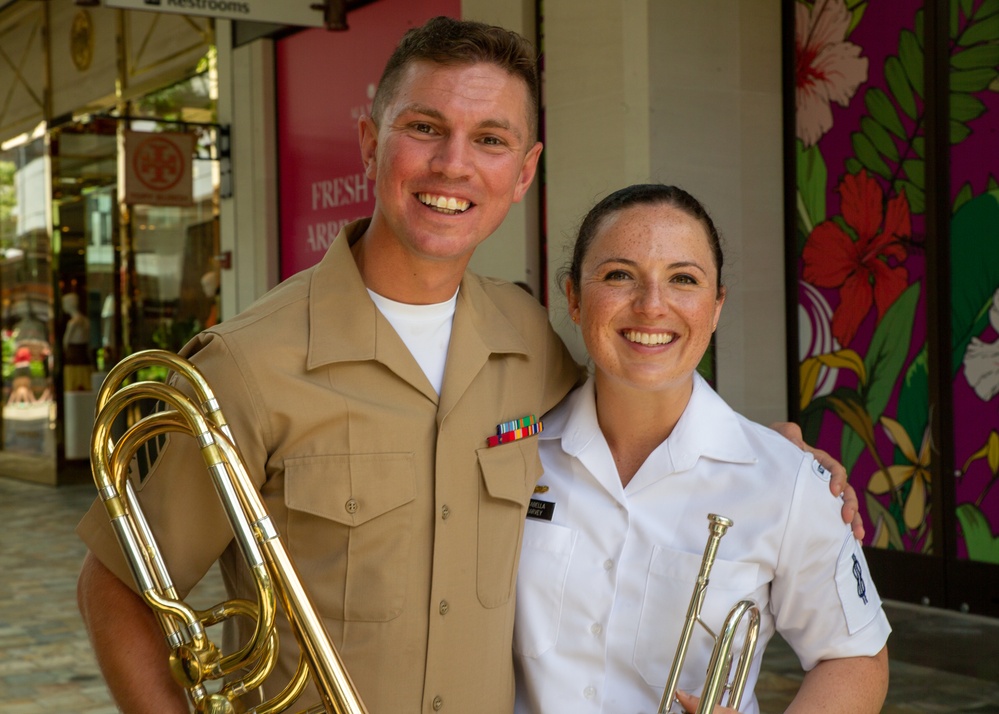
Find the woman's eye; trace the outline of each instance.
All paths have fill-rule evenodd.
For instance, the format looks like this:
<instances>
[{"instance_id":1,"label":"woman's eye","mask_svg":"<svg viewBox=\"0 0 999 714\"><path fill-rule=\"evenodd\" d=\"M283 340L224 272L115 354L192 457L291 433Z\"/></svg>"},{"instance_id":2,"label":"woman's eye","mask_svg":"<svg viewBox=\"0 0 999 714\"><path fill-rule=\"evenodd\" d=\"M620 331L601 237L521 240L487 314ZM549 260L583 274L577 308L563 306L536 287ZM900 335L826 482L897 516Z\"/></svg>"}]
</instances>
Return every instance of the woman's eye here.
<instances>
[{"instance_id":1,"label":"woman's eye","mask_svg":"<svg viewBox=\"0 0 999 714\"><path fill-rule=\"evenodd\" d=\"M630 275L626 271L620 270L612 270L605 275L604 279L610 281L622 280L626 280L630 278Z\"/></svg>"},{"instance_id":2,"label":"woman's eye","mask_svg":"<svg viewBox=\"0 0 999 714\"><path fill-rule=\"evenodd\" d=\"M678 275L673 278L673 281L682 284L695 285L699 283L693 276L685 274L681 274L683 275Z\"/></svg>"}]
</instances>

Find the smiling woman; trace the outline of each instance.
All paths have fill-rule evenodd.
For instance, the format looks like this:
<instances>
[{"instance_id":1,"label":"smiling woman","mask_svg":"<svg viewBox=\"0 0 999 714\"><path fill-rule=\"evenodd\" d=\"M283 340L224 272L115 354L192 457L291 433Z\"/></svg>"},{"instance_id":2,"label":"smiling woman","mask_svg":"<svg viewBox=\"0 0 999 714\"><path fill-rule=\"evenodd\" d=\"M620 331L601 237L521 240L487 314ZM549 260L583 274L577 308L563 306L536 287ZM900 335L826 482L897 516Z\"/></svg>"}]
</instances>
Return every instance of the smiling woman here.
<instances>
[{"instance_id":1,"label":"smiling woman","mask_svg":"<svg viewBox=\"0 0 999 714\"><path fill-rule=\"evenodd\" d=\"M732 606L741 599L754 600L761 613L760 635L750 672L758 672L766 643L779 629L808 671L790 710L855 712L879 712L887 687L886 639L890 630L860 546L841 519L840 502L829 493L829 471L778 434L735 413L696 372L724 304L719 236L702 205L680 188L651 184L627 187L603 199L584 220L564 282L571 316L579 324L595 370L592 379L546 416L538 447L544 469L525 527L518 585L514 650L518 673L518 714L594 711L657 711L663 696L686 607L701 567L705 518L716 513L735 522L730 534L718 544L711 583L703 597L700 618L707 628L694 631L678 686L686 692L700 692L715 638ZM697 700L681 692L660 711L697 710ZM742 712L759 711L753 691L757 674L749 674ZM848 693L838 686L846 677L852 682Z\"/></svg>"}]
</instances>

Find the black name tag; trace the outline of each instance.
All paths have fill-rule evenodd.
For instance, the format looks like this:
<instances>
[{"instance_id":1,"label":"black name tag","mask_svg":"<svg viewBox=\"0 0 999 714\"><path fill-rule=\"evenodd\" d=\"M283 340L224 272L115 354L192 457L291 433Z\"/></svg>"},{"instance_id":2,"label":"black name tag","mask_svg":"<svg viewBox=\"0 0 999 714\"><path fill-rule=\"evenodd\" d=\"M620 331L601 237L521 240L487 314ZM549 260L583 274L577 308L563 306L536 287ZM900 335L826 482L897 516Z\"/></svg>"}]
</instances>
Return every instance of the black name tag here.
<instances>
[{"instance_id":1,"label":"black name tag","mask_svg":"<svg viewBox=\"0 0 999 714\"><path fill-rule=\"evenodd\" d=\"M527 513L527 517L536 519L552 521L555 503L535 499L531 499Z\"/></svg>"}]
</instances>

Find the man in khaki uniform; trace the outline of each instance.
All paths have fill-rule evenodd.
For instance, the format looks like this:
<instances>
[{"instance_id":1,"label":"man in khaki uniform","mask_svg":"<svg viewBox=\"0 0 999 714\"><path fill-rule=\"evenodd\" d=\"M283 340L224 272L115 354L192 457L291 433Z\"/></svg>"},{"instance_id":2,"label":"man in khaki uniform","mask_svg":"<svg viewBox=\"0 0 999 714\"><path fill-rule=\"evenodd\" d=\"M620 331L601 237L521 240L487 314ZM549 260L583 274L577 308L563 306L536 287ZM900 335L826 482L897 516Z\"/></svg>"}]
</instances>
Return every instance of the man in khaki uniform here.
<instances>
[{"instance_id":1,"label":"man in khaki uniform","mask_svg":"<svg viewBox=\"0 0 999 714\"><path fill-rule=\"evenodd\" d=\"M360 144L367 177L376 183L374 216L344 228L320 264L287 280L243 313L197 336L182 352L205 373L219 398L242 454L370 713L509 713L513 706L512 634L514 580L527 504L540 471L535 437L489 447L487 440L501 423L545 413L575 385L580 374L537 302L518 287L465 272L474 248L493 232L532 182L542 145L537 142L537 83L534 54L526 40L499 28L439 18L407 34L386 67L370 116L360 120ZM79 581L80 604L100 665L119 706L128 713L186 711L186 700L169 676L160 628L136 594L101 505L95 504L78 529L90 549ZM179 590L186 593L218 559L230 593L245 597L252 592L191 439L173 438L141 488L141 497ZM297 654L284 630L280 672L287 675Z\"/></svg>"}]
</instances>

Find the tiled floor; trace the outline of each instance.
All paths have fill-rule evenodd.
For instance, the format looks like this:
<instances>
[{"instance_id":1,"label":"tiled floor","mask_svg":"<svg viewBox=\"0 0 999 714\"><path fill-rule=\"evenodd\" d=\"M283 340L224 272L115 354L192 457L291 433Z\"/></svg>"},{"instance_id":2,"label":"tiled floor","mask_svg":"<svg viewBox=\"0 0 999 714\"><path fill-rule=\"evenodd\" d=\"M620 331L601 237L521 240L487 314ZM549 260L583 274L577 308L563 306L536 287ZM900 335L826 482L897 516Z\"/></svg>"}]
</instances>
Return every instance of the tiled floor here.
<instances>
[{"instance_id":1,"label":"tiled floor","mask_svg":"<svg viewBox=\"0 0 999 714\"><path fill-rule=\"evenodd\" d=\"M75 605L75 581L84 550L73 529L95 493L91 484L53 488L0 478L0 714L113 714L117 711L111 704L92 655ZM891 654L891 681L885 714L910 714L959 712L999 714L999 621L890 602L888 609L894 631L888 646ZM795 693L801 678L797 659L784 643L776 640L768 647L763 675L757 690L764 712L780 712Z\"/></svg>"}]
</instances>

